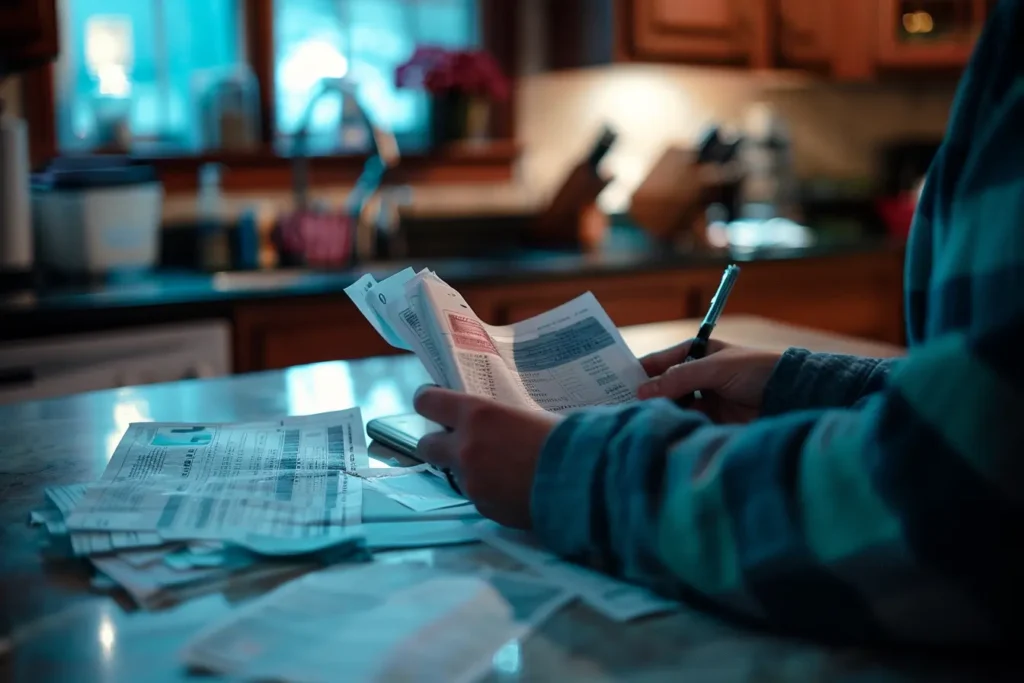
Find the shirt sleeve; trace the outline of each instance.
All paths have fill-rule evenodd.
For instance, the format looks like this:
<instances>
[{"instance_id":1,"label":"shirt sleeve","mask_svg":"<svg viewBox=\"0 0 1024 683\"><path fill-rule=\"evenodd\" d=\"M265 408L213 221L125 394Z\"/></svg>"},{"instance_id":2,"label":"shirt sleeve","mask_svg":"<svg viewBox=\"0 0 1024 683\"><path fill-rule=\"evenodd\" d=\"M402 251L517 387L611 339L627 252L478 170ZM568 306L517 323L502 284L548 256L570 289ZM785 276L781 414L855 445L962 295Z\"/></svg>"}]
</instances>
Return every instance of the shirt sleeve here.
<instances>
[{"instance_id":1,"label":"shirt sleeve","mask_svg":"<svg viewBox=\"0 0 1024 683\"><path fill-rule=\"evenodd\" d=\"M803 349L791 348L784 353L774 370L766 387L762 405L762 415L769 416L802 409L849 407L883 387L891 369L898 363L898 359L877 359L835 354L813 353Z\"/></svg>"},{"instance_id":2,"label":"shirt sleeve","mask_svg":"<svg viewBox=\"0 0 1024 683\"><path fill-rule=\"evenodd\" d=\"M582 412L567 418L551 435L539 460L532 496L533 529L543 543L562 555L679 599L695 599L784 631L859 641L893 640L928 644L993 642L1017 631L1024 561L1018 546L1024 535L1024 368L1024 318L982 335L950 334L917 350L894 369L884 387L855 408L796 411L741 426L714 425L698 413L660 401Z\"/></svg>"}]
</instances>

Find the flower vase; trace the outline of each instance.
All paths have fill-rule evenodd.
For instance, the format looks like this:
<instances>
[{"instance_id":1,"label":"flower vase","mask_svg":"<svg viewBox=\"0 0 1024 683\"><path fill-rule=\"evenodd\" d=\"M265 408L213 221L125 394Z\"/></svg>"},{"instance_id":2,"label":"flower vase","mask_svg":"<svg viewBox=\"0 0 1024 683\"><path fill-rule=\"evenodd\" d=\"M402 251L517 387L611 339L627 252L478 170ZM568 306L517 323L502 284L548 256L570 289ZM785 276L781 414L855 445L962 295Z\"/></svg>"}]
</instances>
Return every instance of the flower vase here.
<instances>
[{"instance_id":1,"label":"flower vase","mask_svg":"<svg viewBox=\"0 0 1024 683\"><path fill-rule=\"evenodd\" d=\"M460 93L444 93L435 95L431 99L431 146L435 148L441 147L463 139L465 135L468 106L468 98Z\"/></svg>"},{"instance_id":2,"label":"flower vase","mask_svg":"<svg viewBox=\"0 0 1024 683\"><path fill-rule=\"evenodd\" d=\"M488 140L489 134L491 110L491 102L484 97L474 96L469 98L467 106L465 138L470 143L482 144Z\"/></svg>"},{"instance_id":3,"label":"flower vase","mask_svg":"<svg viewBox=\"0 0 1024 683\"><path fill-rule=\"evenodd\" d=\"M486 98L458 93L443 93L431 98L431 144L435 148L458 142L482 142L487 139L490 120L490 103Z\"/></svg>"}]
</instances>

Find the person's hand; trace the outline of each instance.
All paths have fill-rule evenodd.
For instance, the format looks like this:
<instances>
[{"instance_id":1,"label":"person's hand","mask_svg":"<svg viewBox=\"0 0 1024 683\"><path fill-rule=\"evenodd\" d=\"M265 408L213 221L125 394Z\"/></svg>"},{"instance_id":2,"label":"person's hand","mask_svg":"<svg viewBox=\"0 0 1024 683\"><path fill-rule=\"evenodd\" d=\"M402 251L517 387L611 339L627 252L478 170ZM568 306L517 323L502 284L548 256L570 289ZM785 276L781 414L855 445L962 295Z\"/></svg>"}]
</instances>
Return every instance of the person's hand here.
<instances>
[{"instance_id":1,"label":"person's hand","mask_svg":"<svg viewBox=\"0 0 1024 683\"><path fill-rule=\"evenodd\" d=\"M692 404L692 408L702 411L717 423L745 423L756 419L760 414L765 387L781 354L731 345L713 339L708 342L707 354L704 358L683 364L692 342L686 342L643 358L641 362L651 380L640 387L639 398L646 399L662 397L678 400L699 390L702 398Z\"/></svg>"},{"instance_id":2,"label":"person's hand","mask_svg":"<svg viewBox=\"0 0 1024 683\"><path fill-rule=\"evenodd\" d=\"M530 527L530 500L536 466L542 447L560 418L553 414L510 407L493 400L435 387L424 387L414 396L415 411L427 419L446 427L448 431L429 434L419 440L416 454L421 460L450 471L462 493L475 505L481 514L506 526L526 529Z\"/></svg>"}]
</instances>

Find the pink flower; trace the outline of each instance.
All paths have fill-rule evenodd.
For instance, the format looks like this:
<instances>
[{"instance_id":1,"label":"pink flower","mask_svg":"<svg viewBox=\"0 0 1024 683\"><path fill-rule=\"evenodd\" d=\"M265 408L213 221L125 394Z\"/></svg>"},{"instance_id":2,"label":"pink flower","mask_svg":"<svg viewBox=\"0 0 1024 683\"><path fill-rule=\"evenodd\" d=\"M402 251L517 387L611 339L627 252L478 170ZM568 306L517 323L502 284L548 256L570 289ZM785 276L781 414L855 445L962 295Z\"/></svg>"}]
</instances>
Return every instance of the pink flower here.
<instances>
[{"instance_id":1,"label":"pink flower","mask_svg":"<svg viewBox=\"0 0 1024 683\"><path fill-rule=\"evenodd\" d=\"M427 76L434 70L449 60L449 53L441 47L418 46L409 60L397 67L395 74L396 80L396 87L407 89L418 89L423 87Z\"/></svg>"},{"instance_id":2,"label":"pink flower","mask_svg":"<svg viewBox=\"0 0 1024 683\"><path fill-rule=\"evenodd\" d=\"M412 89L424 89L433 94L453 91L470 95L485 96L495 100L506 100L510 94L510 84L493 56L482 50L447 51L441 48L421 46L417 48L411 58L395 70L396 87Z\"/></svg>"}]
</instances>

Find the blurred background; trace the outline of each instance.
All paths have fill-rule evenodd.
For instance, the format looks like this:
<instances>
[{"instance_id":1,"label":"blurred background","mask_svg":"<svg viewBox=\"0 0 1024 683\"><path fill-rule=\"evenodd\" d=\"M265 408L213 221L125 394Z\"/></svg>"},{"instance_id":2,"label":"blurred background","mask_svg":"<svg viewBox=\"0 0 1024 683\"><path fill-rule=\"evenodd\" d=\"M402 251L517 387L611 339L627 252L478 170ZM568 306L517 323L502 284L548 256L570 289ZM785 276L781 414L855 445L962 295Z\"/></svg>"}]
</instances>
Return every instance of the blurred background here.
<instances>
[{"instance_id":1,"label":"blurred background","mask_svg":"<svg viewBox=\"0 0 1024 683\"><path fill-rule=\"evenodd\" d=\"M429 266L462 290L482 318L497 324L519 320L590 289L622 326L701 315L726 262L746 267L729 311L902 344L902 257L920 184L943 135L956 84L995 0L105 0L7 0L0 4L0 74L3 124L0 155L0 401L193 376L210 376L388 353L342 292L360 273Z\"/></svg>"}]
</instances>

